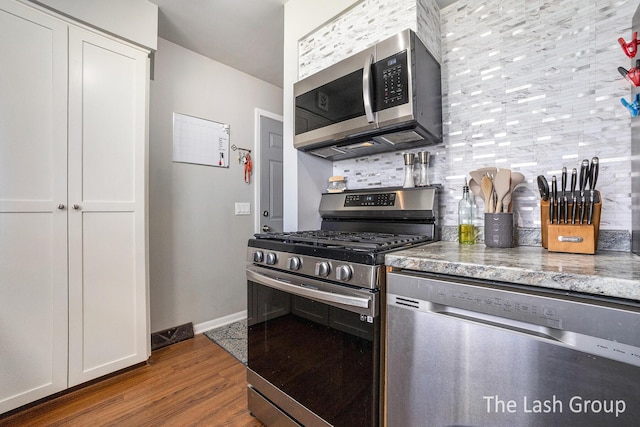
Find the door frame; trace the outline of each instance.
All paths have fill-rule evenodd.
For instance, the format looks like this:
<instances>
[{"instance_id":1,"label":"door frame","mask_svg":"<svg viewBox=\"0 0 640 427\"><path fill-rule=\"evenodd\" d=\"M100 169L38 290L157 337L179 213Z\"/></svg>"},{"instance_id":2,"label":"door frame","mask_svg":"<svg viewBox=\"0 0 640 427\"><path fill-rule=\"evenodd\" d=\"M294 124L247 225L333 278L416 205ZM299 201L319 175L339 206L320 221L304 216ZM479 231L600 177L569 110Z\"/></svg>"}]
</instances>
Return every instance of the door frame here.
<instances>
[{"instance_id":1,"label":"door frame","mask_svg":"<svg viewBox=\"0 0 640 427\"><path fill-rule=\"evenodd\" d=\"M260 233L261 214L262 210L260 204L261 183L260 176L260 168L261 166L259 161L261 152L261 140L260 142L261 128L260 123L263 116L278 121L283 122L283 116L259 108L255 108L254 141L254 152L252 156L254 160L253 167L253 182L255 183L254 192L254 233Z\"/></svg>"}]
</instances>

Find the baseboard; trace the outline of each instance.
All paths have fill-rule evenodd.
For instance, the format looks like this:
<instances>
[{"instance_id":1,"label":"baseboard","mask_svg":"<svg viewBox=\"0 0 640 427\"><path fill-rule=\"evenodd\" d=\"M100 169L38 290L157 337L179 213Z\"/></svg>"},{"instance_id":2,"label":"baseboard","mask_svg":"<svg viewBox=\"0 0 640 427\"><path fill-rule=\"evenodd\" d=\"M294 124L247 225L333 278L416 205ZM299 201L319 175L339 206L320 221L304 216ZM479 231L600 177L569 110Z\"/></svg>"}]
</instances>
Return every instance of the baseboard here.
<instances>
[{"instance_id":1,"label":"baseboard","mask_svg":"<svg viewBox=\"0 0 640 427\"><path fill-rule=\"evenodd\" d=\"M209 330L224 326L247 318L247 311L246 310L239 312L219 318L215 319L205 322L193 325L194 334L198 334L203 333Z\"/></svg>"}]
</instances>

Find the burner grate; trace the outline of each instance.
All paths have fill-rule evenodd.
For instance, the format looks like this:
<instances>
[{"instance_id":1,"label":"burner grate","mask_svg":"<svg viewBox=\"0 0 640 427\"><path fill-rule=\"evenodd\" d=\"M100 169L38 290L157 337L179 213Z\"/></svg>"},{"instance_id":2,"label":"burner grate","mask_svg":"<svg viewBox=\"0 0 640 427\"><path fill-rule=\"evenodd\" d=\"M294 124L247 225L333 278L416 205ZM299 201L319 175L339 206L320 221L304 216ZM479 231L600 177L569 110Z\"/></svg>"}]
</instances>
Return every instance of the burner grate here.
<instances>
[{"instance_id":1,"label":"burner grate","mask_svg":"<svg viewBox=\"0 0 640 427\"><path fill-rule=\"evenodd\" d=\"M285 243L302 244L316 246L336 248L341 247L348 250L374 251L391 249L403 246L409 244L432 240L425 236L370 232L349 232L329 230L311 230L313 231L281 232L256 234L255 237L259 239L266 239L280 241Z\"/></svg>"}]
</instances>

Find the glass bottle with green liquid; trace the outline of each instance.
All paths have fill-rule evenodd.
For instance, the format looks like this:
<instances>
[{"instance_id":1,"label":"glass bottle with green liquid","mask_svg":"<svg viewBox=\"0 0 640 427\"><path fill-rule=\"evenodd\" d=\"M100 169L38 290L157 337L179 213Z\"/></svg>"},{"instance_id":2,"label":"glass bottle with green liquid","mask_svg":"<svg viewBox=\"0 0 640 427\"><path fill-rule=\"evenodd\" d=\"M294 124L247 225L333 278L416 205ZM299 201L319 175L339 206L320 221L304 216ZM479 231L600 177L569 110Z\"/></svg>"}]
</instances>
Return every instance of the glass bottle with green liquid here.
<instances>
[{"instance_id":1,"label":"glass bottle with green liquid","mask_svg":"<svg viewBox=\"0 0 640 427\"><path fill-rule=\"evenodd\" d=\"M476 232L474 224L475 212L475 199L470 194L466 177L463 189L463 196L458 205L458 239L460 244L465 244L470 245L475 243L476 239Z\"/></svg>"}]
</instances>

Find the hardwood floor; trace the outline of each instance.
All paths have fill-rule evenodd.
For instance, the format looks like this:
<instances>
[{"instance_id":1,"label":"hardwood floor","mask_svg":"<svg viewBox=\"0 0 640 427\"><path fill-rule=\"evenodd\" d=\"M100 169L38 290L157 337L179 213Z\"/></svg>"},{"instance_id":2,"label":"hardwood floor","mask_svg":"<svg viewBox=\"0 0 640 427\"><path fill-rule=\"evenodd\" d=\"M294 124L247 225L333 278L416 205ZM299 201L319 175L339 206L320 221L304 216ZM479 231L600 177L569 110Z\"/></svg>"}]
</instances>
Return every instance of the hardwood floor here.
<instances>
[{"instance_id":1,"label":"hardwood floor","mask_svg":"<svg viewBox=\"0 0 640 427\"><path fill-rule=\"evenodd\" d=\"M190 339L153 352L146 365L134 369L103 380L3 418L0 414L0 426L195 426L211 426L256 427L264 425L248 413L246 389L246 368L227 352L201 334Z\"/></svg>"}]
</instances>

